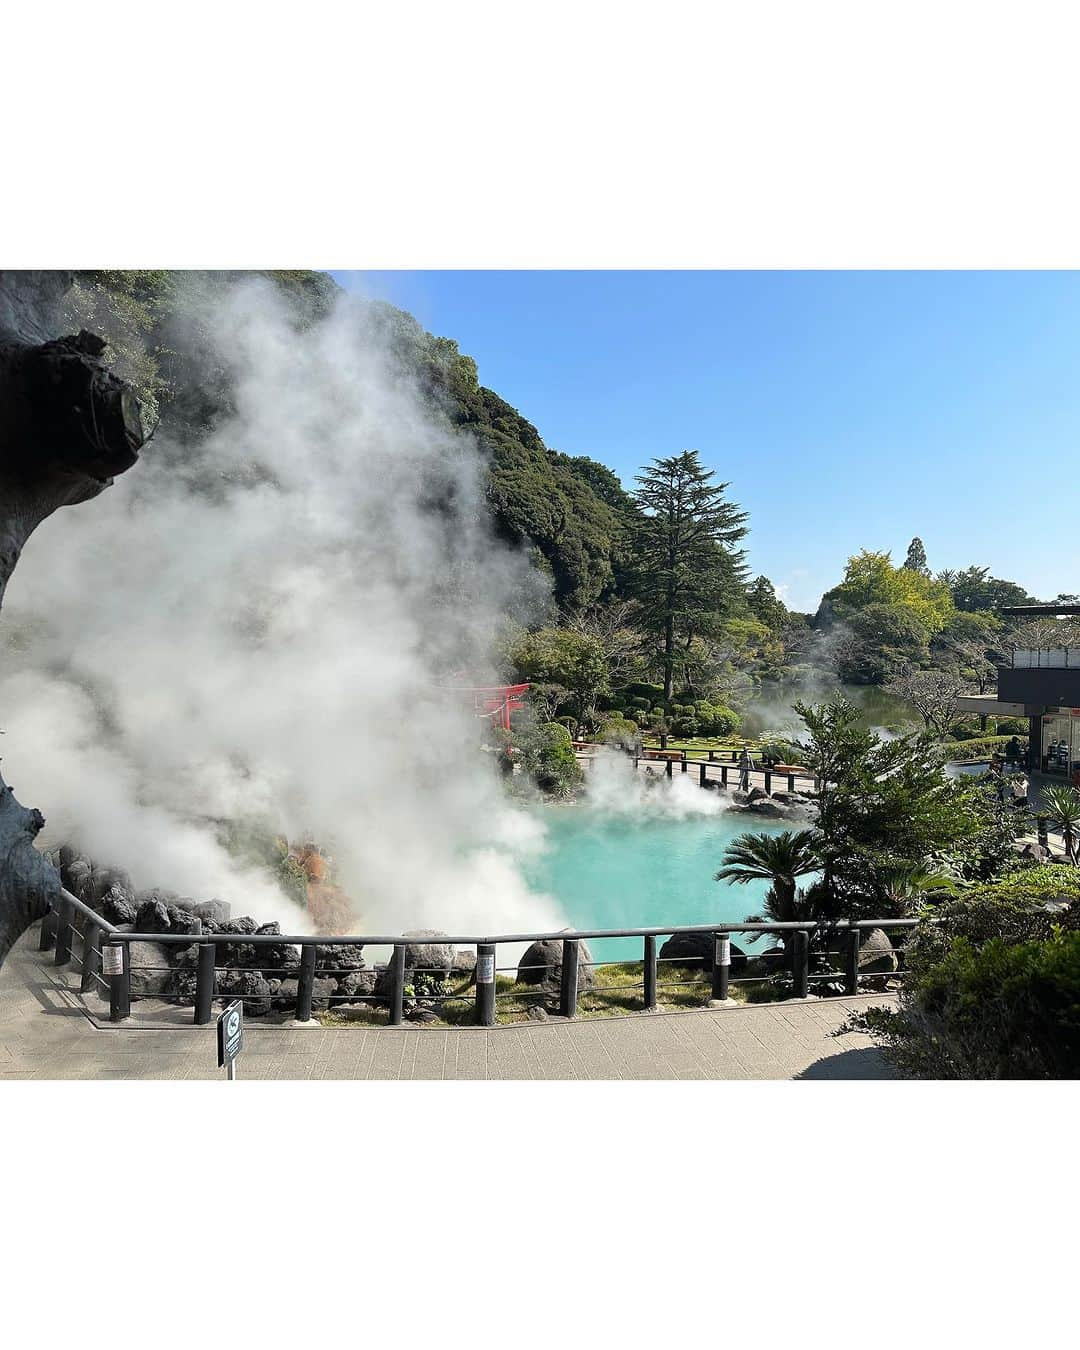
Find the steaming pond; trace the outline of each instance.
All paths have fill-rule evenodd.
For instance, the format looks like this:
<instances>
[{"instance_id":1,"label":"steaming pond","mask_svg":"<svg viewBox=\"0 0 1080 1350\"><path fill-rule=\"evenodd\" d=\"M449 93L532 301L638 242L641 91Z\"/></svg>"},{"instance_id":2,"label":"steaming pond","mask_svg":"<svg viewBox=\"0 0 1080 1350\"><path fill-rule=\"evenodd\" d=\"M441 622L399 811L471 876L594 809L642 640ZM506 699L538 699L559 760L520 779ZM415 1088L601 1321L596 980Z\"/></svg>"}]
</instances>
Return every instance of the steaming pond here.
<instances>
[{"instance_id":1,"label":"steaming pond","mask_svg":"<svg viewBox=\"0 0 1080 1350\"><path fill-rule=\"evenodd\" d=\"M741 886L713 880L727 843L746 830L774 833L785 826L731 811L679 816L614 814L586 807L567 805L541 808L547 832L547 848L527 865L527 877L533 887L557 898L570 926L581 929L706 924L716 922L738 922L758 911L769 883L755 880ZM641 959L642 940L635 938L590 942L595 960Z\"/></svg>"}]
</instances>

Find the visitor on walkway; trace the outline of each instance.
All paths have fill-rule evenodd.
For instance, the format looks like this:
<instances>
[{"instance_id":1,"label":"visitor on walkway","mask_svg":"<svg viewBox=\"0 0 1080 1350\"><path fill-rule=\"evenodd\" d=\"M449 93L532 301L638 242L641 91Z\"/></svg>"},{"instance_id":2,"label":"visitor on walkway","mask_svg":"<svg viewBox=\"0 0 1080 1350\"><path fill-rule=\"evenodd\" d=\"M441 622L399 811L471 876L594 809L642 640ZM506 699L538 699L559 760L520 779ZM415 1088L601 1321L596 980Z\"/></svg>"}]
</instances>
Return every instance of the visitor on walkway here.
<instances>
[{"instance_id":1,"label":"visitor on walkway","mask_svg":"<svg viewBox=\"0 0 1080 1350\"><path fill-rule=\"evenodd\" d=\"M1009 763L1019 763L1020 761L1022 752L1020 743L1016 735L1013 735L1006 745L1006 758Z\"/></svg>"},{"instance_id":2,"label":"visitor on walkway","mask_svg":"<svg viewBox=\"0 0 1080 1350\"><path fill-rule=\"evenodd\" d=\"M1011 784L1011 791L1014 806L1018 809L1024 809L1028 806L1029 782L1025 773L1021 772L1013 777Z\"/></svg>"},{"instance_id":3,"label":"visitor on walkway","mask_svg":"<svg viewBox=\"0 0 1080 1350\"><path fill-rule=\"evenodd\" d=\"M753 768L753 761L748 749L744 744L739 762L740 768L739 786L741 791L746 792L750 791L750 772Z\"/></svg>"}]
</instances>

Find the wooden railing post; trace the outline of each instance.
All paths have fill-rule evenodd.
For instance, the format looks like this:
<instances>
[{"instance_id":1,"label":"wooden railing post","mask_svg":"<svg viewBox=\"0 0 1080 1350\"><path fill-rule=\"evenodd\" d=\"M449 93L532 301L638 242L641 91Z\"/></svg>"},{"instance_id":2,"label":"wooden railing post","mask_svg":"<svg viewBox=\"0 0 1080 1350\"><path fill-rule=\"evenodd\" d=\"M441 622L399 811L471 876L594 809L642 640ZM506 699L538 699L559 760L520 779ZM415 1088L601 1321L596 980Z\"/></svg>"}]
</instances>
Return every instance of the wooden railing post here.
<instances>
[{"instance_id":1,"label":"wooden railing post","mask_svg":"<svg viewBox=\"0 0 1080 1350\"><path fill-rule=\"evenodd\" d=\"M859 928L852 926L849 930L847 936L847 946L845 956L845 992L850 995L856 994L858 990L858 981L860 938Z\"/></svg>"},{"instance_id":2,"label":"wooden railing post","mask_svg":"<svg viewBox=\"0 0 1080 1350\"><path fill-rule=\"evenodd\" d=\"M59 967L67 964L71 958L71 943L72 923L74 911L70 902L65 899L61 898L57 910L54 964Z\"/></svg>"},{"instance_id":3,"label":"wooden railing post","mask_svg":"<svg viewBox=\"0 0 1080 1350\"><path fill-rule=\"evenodd\" d=\"M806 998L808 994L809 954L809 935L804 929L794 931L792 948L793 958L793 976L794 984L793 997L798 998Z\"/></svg>"},{"instance_id":4,"label":"wooden railing post","mask_svg":"<svg viewBox=\"0 0 1080 1350\"><path fill-rule=\"evenodd\" d=\"M118 1022L127 1019L130 1015L131 996L130 991L130 944L121 939L111 939L102 950L110 954L103 963L104 968L109 970L110 994L110 1022Z\"/></svg>"},{"instance_id":5,"label":"wooden railing post","mask_svg":"<svg viewBox=\"0 0 1080 1350\"><path fill-rule=\"evenodd\" d=\"M647 935L644 939L643 964L643 1002L645 1010L655 1010L657 1006L657 948L655 935Z\"/></svg>"},{"instance_id":6,"label":"wooden railing post","mask_svg":"<svg viewBox=\"0 0 1080 1350\"><path fill-rule=\"evenodd\" d=\"M90 919L85 918L82 942L82 971L80 981L80 993L84 994L90 991L101 968L101 959L98 954L99 946L103 931L99 925Z\"/></svg>"},{"instance_id":7,"label":"wooden railing post","mask_svg":"<svg viewBox=\"0 0 1080 1350\"><path fill-rule=\"evenodd\" d=\"M728 785L728 765L724 763L721 767L721 785L726 788Z\"/></svg>"},{"instance_id":8,"label":"wooden railing post","mask_svg":"<svg viewBox=\"0 0 1080 1350\"><path fill-rule=\"evenodd\" d=\"M673 778L673 762L670 757L666 760L665 767L665 773L668 778Z\"/></svg>"},{"instance_id":9,"label":"wooden railing post","mask_svg":"<svg viewBox=\"0 0 1080 1350\"><path fill-rule=\"evenodd\" d=\"M707 780L707 761L701 761L699 768L699 787L705 787Z\"/></svg>"},{"instance_id":10,"label":"wooden railing post","mask_svg":"<svg viewBox=\"0 0 1080 1350\"><path fill-rule=\"evenodd\" d=\"M298 982L297 997L295 1017L297 1021L306 1022L311 1021L317 947L314 942L302 943Z\"/></svg>"},{"instance_id":11,"label":"wooden railing post","mask_svg":"<svg viewBox=\"0 0 1080 1350\"><path fill-rule=\"evenodd\" d=\"M212 1019L216 980L215 969L215 960L216 948L213 942L199 944L197 955L196 988L194 1014L194 1024L199 1025L207 1025Z\"/></svg>"},{"instance_id":12,"label":"wooden railing post","mask_svg":"<svg viewBox=\"0 0 1080 1350\"><path fill-rule=\"evenodd\" d=\"M389 1025L400 1026L403 1021L403 1010L405 975L406 943L395 944L390 970Z\"/></svg>"},{"instance_id":13,"label":"wooden railing post","mask_svg":"<svg viewBox=\"0 0 1080 1350\"><path fill-rule=\"evenodd\" d=\"M793 772L788 774L788 791L792 793L796 792L796 776Z\"/></svg>"},{"instance_id":14,"label":"wooden railing post","mask_svg":"<svg viewBox=\"0 0 1080 1350\"><path fill-rule=\"evenodd\" d=\"M55 940L56 922L56 909L50 909L42 918L39 936L39 951L44 952L51 950Z\"/></svg>"},{"instance_id":15,"label":"wooden railing post","mask_svg":"<svg viewBox=\"0 0 1080 1350\"><path fill-rule=\"evenodd\" d=\"M726 1002L729 996L728 992L731 956L730 935L717 932L714 936L714 960L712 986L712 999Z\"/></svg>"},{"instance_id":16,"label":"wooden railing post","mask_svg":"<svg viewBox=\"0 0 1080 1350\"><path fill-rule=\"evenodd\" d=\"M560 1001L560 1014L567 1018L574 1018L577 1012L578 988L579 940L571 938L563 939L562 950L562 959Z\"/></svg>"},{"instance_id":17,"label":"wooden railing post","mask_svg":"<svg viewBox=\"0 0 1080 1350\"><path fill-rule=\"evenodd\" d=\"M476 998L477 1020L479 1025L488 1027L495 1026L496 962L496 949L494 944L477 944L476 987Z\"/></svg>"},{"instance_id":18,"label":"wooden railing post","mask_svg":"<svg viewBox=\"0 0 1080 1350\"><path fill-rule=\"evenodd\" d=\"M764 789L766 794L771 794L772 788L772 773L770 769L766 768L764 771Z\"/></svg>"}]
</instances>

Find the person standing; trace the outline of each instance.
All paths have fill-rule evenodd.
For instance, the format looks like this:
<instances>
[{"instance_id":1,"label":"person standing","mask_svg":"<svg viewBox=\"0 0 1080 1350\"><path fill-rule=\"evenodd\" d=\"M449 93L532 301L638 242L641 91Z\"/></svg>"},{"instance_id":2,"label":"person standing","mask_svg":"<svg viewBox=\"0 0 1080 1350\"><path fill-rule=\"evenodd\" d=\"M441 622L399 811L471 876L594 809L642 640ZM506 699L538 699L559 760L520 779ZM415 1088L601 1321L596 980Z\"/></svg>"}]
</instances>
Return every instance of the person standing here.
<instances>
[{"instance_id":1,"label":"person standing","mask_svg":"<svg viewBox=\"0 0 1080 1350\"><path fill-rule=\"evenodd\" d=\"M744 744L739 762L740 766L740 777L739 782L740 790L744 792L749 792L750 788L750 773L753 767L753 761L748 749Z\"/></svg>"},{"instance_id":2,"label":"person standing","mask_svg":"<svg viewBox=\"0 0 1080 1350\"><path fill-rule=\"evenodd\" d=\"M1018 809L1024 809L1028 806L1029 783L1026 774L1022 771L1013 777L1011 784L1012 797L1014 806Z\"/></svg>"}]
</instances>

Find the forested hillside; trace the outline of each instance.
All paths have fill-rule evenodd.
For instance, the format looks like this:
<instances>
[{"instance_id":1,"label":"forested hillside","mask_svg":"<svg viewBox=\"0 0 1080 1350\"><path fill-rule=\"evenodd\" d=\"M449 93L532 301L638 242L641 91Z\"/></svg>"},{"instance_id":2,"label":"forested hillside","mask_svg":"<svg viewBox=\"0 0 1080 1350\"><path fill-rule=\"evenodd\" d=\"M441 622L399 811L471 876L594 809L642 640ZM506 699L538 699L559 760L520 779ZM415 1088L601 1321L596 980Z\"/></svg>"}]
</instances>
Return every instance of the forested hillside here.
<instances>
[{"instance_id":1,"label":"forested hillside","mask_svg":"<svg viewBox=\"0 0 1080 1350\"><path fill-rule=\"evenodd\" d=\"M1022 585L992 577L986 566L932 573L921 541L913 539L903 565L894 565L888 550L867 548L850 559L844 577L823 597L816 615L789 613L767 576L750 577L740 545L752 524L694 452L663 446L628 491L607 466L548 448L533 423L480 381L476 364L451 338L430 335L410 315L381 302L366 302L368 318L441 415L473 436L487 463L486 492L495 529L505 540L524 546L550 578L554 607L543 628L508 631L503 652L507 674L530 680L537 710L580 731L624 738L649 732L685 737L730 735L753 704L779 706L808 689L836 683L885 686L943 735L972 736L996 729L955 718L955 699L962 691L992 688L994 666L1017 635L996 612L1000 605L1030 599ZM232 406L229 380L189 317L192 292L214 301L250 273L80 272L66 303L71 325L99 331L110 340L116 370L139 386L150 412L180 440L202 435ZM297 338L332 310L340 289L323 272L283 271L265 273L295 313Z\"/></svg>"}]
</instances>

